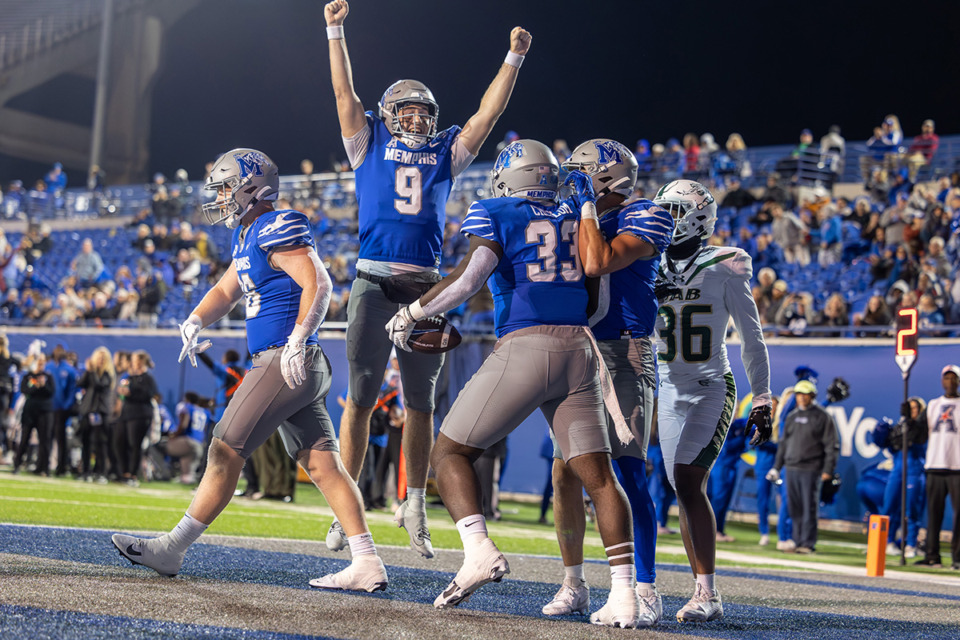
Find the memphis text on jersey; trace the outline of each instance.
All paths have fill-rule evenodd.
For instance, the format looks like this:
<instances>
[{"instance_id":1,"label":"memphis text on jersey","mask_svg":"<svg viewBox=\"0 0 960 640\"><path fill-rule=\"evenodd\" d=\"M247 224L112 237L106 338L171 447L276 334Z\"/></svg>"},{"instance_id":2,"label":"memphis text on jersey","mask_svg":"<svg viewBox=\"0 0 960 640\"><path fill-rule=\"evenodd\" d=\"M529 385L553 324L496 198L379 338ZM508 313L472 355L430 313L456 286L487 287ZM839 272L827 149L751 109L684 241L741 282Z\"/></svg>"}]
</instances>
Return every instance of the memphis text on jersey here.
<instances>
[{"instance_id":1,"label":"memphis text on jersey","mask_svg":"<svg viewBox=\"0 0 960 640\"><path fill-rule=\"evenodd\" d=\"M384 160L393 161L409 165L438 165L437 153L433 152L418 152L405 150L395 147L385 147Z\"/></svg>"}]
</instances>

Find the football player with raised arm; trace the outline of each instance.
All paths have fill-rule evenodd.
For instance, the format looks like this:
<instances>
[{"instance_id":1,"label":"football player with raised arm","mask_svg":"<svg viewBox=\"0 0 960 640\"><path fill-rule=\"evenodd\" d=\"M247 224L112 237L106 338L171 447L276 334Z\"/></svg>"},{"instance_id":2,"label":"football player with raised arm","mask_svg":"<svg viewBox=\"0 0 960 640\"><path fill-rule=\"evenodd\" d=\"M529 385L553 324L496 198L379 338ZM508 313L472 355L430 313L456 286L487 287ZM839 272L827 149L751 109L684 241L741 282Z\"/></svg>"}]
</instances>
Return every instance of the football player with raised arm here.
<instances>
[{"instance_id":1,"label":"football player with raised arm","mask_svg":"<svg viewBox=\"0 0 960 640\"><path fill-rule=\"evenodd\" d=\"M509 564L487 534L481 503L481 487L472 463L491 445L505 437L537 408L543 413L567 464L582 482L597 507L599 527L610 565L612 587L607 604L592 616L596 624L635 628L640 606L636 596L632 533L628 503L612 472L600 375L602 363L587 324L588 295L576 247L579 213L570 201L557 203L559 165L550 149L536 140L519 140L506 147L496 159L492 177L493 198L472 203L460 229L470 240L469 252L455 270L418 300L400 310L386 326L392 340L403 351L417 321L457 307L490 280L498 341L493 351L459 395L443 423L432 455L441 497L461 535L465 556L463 566L434 603L438 609L458 605L481 586L509 574ZM620 416L619 438L629 439L629 431ZM616 405L611 382L606 387L611 404Z\"/></svg>"},{"instance_id":2,"label":"football player with raised arm","mask_svg":"<svg viewBox=\"0 0 960 640\"><path fill-rule=\"evenodd\" d=\"M202 207L210 222L224 221L233 230L231 266L180 326L183 345L179 360L187 358L195 368L197 355L211 346L209 340L198 343L199 332L229 312L241 298L245 299L247 344L253 363L214 430L206 471L186 514L172 532L151 540L115 533L112 541L123 556L169 577L178 573L186 551L230 502L245 460L279 428L287 452L302 465L344 525L354 562L341 572L310 581L313 587L370 591L381 590L387 586L387 575L366 523L359 489L340 461L334 429L324 402L331 383L330 363L318 344L316 333L326 314L333 285L317 254L306 215L298 211L273 209L279 190L279 169L264 153L251 149L235 149L221 156L214 165L204 187L216 192L216 200Z\"/></svg>"},{"instance_id":3,"label":"football player with raised arm","mask_svg":"<svg viewBox=\"0 0 960 640\"><path fill-rule=\"evenodd\" d=\"M381 329L403 304L408 304L438 280L446 205L453 179L471 164L508 102L520 67L532 41L529 33L518 26L510 32L510 50L482 99L478 111L462 126L438 130L438 106L430 89L416 80L400 80L386 89L375 111L365 112L354 88L343 25L349 9L347 0L334 0L325 6L332 81L343 142L356 179L360 245L357 268L348 306L347 355L350 370L349 391L339 433L345 467L355 479L359 477L368 441L370 420L392 345ZM407 498L395 514L396 524L407 529L412 547L428 559L434 555L426 520L425 491L433 433L434 389L444 356L401 351L399 361L407 416L402 435L407 474ZM335 551L346 545L339 525L335 520L327 536L327 546ZM411 297L386 296L398 280L420 288Z\"/></svg>"},{"instance_id":4,"label":"football player with raised arm","mask_svg":"<svg viewBox=\"0 0 960 640\"><path fill-rule=\"evenodd\" d=\"M571 172L568 181L583 212L579 232L579 252L585 275L602 278L600 309L590 323L605 365L612 376L621 413L626 419L634 438L623 446L616 437L613 419L607 419L616 474L630 502L635 540L636 587L640 604L639 627L649 627L660 622L663 606L655 585L656 511L645 480L646 447L649 440L654 408L655 364L651 337L658 312L654 286L660 255L672 238L674 223L671 215L645 198L623 205L635 188L638 162L625 146L611 139L592 139L578 146L562 167ZM545 615L562 615L589 610L589 589L583 575L583 542L586 519L582 505L582 484L555 448L553 472L555 524L566 576L554 599L542 609Z\"/></svg>"},{"instance_id":5,"label":"football player with raised arm","mask_svg":"<svg viewBox=\"0 0 960 640\"><path fill-rule=\"evenodd\" d=\"M737 393L726 350L726 329L731 316L740 337L742 358L754 398L745 433L753 446L767 441L771 434L770 368L759 316L750 288L752 260L742 249L704 245L713 232L717 218L717 206L711 193L702 184L688 180L676 180L662 187L652 201L677 219L675 231L658 272L657 295L660 304L657 323L659 376L658 423L661 446L668 477L677 494L682 539L696 580L693 597L677 612L678 621L710 621L723 617L722 601L715 585L716 522L706 491L709 473L720 451L733 417Z\"/></svg>"}]
</instances>

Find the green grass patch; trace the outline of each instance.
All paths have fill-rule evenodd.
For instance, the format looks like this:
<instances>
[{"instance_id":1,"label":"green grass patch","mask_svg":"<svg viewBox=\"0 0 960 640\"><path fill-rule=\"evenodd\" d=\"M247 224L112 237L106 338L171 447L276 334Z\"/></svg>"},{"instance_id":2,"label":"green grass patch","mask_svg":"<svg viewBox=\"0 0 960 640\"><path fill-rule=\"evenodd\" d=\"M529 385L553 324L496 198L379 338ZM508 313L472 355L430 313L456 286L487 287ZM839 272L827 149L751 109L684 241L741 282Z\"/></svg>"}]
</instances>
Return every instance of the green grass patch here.
<instances>
[{"instance_id":1,"label":"green grass patch","mask_svg":"<svg viewBox=\"0 0 960 640\"><path fill-rule=\"evenodd\" d=\"M171 483L145 483L137 489L117 484L101 485L2 472L0 476L0 521L10 523L93 528L122 531L167 531L177 523L192 499L192 487ZM212 534L323 541L333 514L321 494L310 485L299 484L293 504L235 498L207 531ZM717 544L718 551L732 551L748 557L735 561L718 558L717 566L773 566L772 560L787 558L794 560L849 566L865 567L865 535L822 531L816 554L810 556L788 555L776 550L774 539L768 547L758 546L759 535L755 525L729 522L726 529L737 541ZM539 503L505 502L501 504L502 520L488 523L490 534L504 552L559 556L553 524L539 524ZM446 510L439 506L429 509L432 542L437 549L461 549L459 536ZM408 544L407 533L395 525L390 511L367 512L369 526L378 544L403 546ZM687 564L679 534L659 537L657 562ZM603 559L605 555L600 537L592 524L588 523L584 554L589 559ZM953 574L948 570L898 566L899 557L888 558L887 569Z\"/></svg>"}]
</instances>

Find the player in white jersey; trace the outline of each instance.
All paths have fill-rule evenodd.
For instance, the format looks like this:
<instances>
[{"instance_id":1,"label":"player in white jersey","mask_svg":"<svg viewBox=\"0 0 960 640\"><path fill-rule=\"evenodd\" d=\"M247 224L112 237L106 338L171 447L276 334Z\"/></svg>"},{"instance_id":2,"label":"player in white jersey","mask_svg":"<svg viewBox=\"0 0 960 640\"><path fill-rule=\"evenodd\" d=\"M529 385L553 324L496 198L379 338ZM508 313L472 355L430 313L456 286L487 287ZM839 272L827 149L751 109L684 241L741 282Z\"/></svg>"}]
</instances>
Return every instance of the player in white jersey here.
<instances>
[{"instance_id":1,"label":"player in white jersey","mask_svg":"<svg viewBox=\"0 0 960 640\"><path fill-rule=\"evenodd\" d=\"M696 582L693 598L677 612L678 621L711 621L723 616L722 602L714 583L716 519L706 493L708 476L725 439L737 397L725 343L726 327L731 316L740 335L743 361L754 397L746 431L753 445L766 441L771 435L771 398L769 386L769 364L759 316L749 285L752 274L751 258L738 248L705 246L716 224L716 204L710 192L696 181L676 180L660 188L653 202L672 213L677 222L673 239L664 256L658 276L657 294L660 304L657 323L658 368L660 379L658 418L660 440L668 477L677 494L682 538Z\"/></svg>"}]
</instances>

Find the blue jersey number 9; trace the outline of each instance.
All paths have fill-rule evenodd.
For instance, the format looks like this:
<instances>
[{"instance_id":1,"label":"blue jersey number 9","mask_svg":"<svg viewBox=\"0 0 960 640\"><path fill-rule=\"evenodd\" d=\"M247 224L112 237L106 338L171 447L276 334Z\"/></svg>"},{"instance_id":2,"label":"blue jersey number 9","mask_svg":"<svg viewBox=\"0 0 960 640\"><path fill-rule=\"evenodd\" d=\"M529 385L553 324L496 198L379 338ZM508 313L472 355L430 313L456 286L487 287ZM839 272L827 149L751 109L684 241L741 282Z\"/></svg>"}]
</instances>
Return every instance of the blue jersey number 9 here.
<instances>
[{"instance_id":1,"label":"blue jersey number 9","mask_svg":"<svg viewBox=\"0 0 960 640\"><path fill-rule=\"evenodd\" d=\"M417 215L422 209L422 174L419 168L408 166L401 166L396 169L395 182L395 190L399 198L395 199L395 208L399 213L407 215Z\"/></svg>"}]
</instances>

